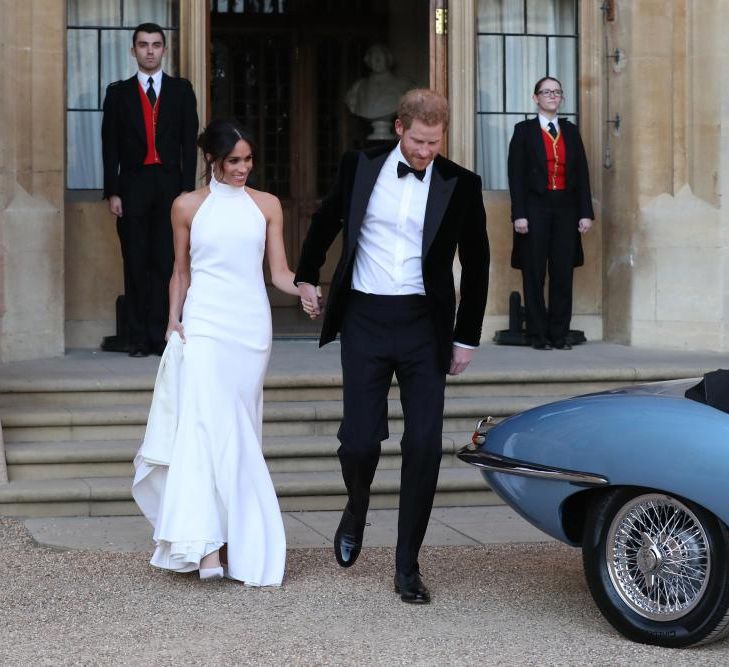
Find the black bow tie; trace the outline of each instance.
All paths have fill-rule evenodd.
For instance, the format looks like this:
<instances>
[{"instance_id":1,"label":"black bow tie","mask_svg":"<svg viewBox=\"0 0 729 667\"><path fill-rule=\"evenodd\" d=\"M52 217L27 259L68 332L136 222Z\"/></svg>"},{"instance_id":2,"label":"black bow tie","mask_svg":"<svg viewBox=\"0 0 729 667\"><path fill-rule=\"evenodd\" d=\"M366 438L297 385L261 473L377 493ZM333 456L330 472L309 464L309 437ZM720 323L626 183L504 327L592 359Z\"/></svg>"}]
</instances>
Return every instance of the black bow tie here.
<instances>
[{"instance_id":1,"label":"black bow tie","mask_svg":"<svg viewBox=\"0 0 729 667\"><path fill-rule=\"evenodd\" d=\"M401 161L399 161L397 167L397 172L398 178L401 178L407 174L412 173L418 180L423 181L426 171L426 169L418 170L412 167Z\"/></svg>"}]
</instances>

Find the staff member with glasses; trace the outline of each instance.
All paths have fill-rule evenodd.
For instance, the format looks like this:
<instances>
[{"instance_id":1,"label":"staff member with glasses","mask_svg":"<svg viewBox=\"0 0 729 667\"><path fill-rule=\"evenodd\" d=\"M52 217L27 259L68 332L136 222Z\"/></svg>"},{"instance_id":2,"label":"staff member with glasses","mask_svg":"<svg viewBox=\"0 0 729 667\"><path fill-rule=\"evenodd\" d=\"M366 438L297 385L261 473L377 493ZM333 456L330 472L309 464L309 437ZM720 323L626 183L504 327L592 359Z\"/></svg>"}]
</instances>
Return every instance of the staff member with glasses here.
<instances>
[{"instance_id":1,"label":"staff member with glasses","mask_svg":"<svg viewBox=\"0 0 729 667\"><path fill-rule=\"evenodd\" d=\"M535 84L533 98L538 114L535 118L517 123L509 146L508 173L514 235L511 266L522 270L527 329L533 348L540 350L571 350L568 336L572 311L573 268L585 263L580 236L591 228L594 217L585 151L577 127L567 119L556 116L564 97L561 83L553 77L543 77ZM549 274L548 305L545 301L544 289L547 270Z\"/></svg>"}]
</instances>

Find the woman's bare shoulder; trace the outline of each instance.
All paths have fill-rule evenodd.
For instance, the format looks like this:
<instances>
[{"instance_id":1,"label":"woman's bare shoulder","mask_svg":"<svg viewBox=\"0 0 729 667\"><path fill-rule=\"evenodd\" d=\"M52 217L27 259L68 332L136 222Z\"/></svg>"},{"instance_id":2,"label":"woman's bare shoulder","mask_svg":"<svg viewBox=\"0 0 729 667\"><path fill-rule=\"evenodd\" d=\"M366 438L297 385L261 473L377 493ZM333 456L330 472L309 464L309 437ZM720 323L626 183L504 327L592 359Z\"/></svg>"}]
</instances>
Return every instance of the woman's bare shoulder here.
<instances>
[{"instance_id":1,"label":"woman's bare shoulder","mask_svg":"<svg viewBox=\"0 0 729 667\"><path fill-rule=\"evenodd\" d=\"M281 205L279 199L274 195L270 193L254 189L246 186L246 191L263 212L266 218L281 210Z\"/></svg>"},{"instance_id":2,"label":"woman's bare shoulder","mask_svg":"<svg viewBox=\"0 0 729 667\"><path fill-rule=\"evenodd\" d=\"M191 220L194 215L205 199L209 195L210 191L208 186L204 186L193 191L181 193L174 201L172 208L173 213L181 215L184 219Z\"/></svg>"}]
</instances>

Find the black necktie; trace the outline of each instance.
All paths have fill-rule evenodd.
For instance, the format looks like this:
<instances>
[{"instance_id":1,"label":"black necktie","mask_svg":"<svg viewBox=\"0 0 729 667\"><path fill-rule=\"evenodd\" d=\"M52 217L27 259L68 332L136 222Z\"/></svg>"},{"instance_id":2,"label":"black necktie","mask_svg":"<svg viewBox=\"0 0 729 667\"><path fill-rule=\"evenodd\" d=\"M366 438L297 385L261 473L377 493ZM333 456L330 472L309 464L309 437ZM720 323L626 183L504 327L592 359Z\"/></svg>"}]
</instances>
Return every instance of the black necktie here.
<instances>
[{"instance_id":1,"label":"black necktie","mask_svg":"<svg viewBox=\"0 0 729 667\"><path fill-rule=\"evenodd\" d=\"M407 174L412 173L418 180L422 181L425 175L426 171L425 169L419 170L415 169L412 167L401 161L399 161L397 167L397 172L398 178L401 178Z\"/></svg>"},{"instance_id":2,"label":"black necktie","mask_svg":"<svg viewBox=\"0 0 729 667\"><path fill-rule=\"evenodd\" d=\"M548 126L548 131L550 135L551 135L553 139L556 139L558 133L553 123L549 122L547 128Z\"/></svg>"},{"instance_id":3,"label":"black necktie","mask_svg":"<svg viewBox=\"0 0 729 667\"><path fill-rule=\"evenodd\" d=\"M148 88L146 92L148 98L152 107L154 107L156 102L157 98L154 88L153 82L153 77L150 76L148 79Z\"/></svg>"}]
</instances>

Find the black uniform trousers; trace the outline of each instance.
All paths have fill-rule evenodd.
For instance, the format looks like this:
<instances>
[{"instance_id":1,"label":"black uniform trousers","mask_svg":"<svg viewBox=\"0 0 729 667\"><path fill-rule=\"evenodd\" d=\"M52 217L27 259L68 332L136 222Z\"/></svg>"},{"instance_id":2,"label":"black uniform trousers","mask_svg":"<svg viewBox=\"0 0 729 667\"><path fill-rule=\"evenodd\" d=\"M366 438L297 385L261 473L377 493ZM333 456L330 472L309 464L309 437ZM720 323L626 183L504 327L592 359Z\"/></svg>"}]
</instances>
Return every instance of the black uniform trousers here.
<instances>
[{"instance_id":1,"label":"black uniform trousers","mask_svg":"<svg viewBox=\"0 0 729 667\"><path fill-rule=\"evenodd\" d=\"M338 453L349 498L348 508L363 525L369 504L370 488L381 452L381 441L389 438L387 397L394 374L397 378L404 417L404 433L401 441L402 459L396 562L396 570L408 576L418 570L418 555L428 524L437 482L442 451L442 438L445 374L439 365L434 329L424 295L387 296L373 295L352 291L345 312L341 332L341 355L343 375L343 420L337 435L341 443Z\"/></svg>"},{"instance_id":2,"label":"black uniform trousers","mask_svg":"<svg viewBox=\"0 0 729 667\"><path fill-rule=\"evenodd\" d=\"M534 339L540 341L550 340L558 344L563 343L569 331L572 309L573 272L577 242L578 209L573 194L562 191L548 191L541 195L531 194L527 201L528 233L519 239L519 260L521 265L527 325L527 333ZM545 301L544 287L547 271L549 276L548 297L548 307Z\"/></svg>"},{"instance_id":3,"label":"black uniform trousers","mask_svg":"<svg viewBox=\"0 0 729 667\"><path fill-rule=\"evenodd\" d=\"M167 326L169 306L169 286L174 260L173 240L170 215L172 203L181 190L181 177L179 171L166 171L162 165L147 165L137 172L125 175L120 194L122 200L123 214L117 225L121 246L124 266L125 300L130 345L148 347L163 344Z\"/></svg>"}]
</instances>

